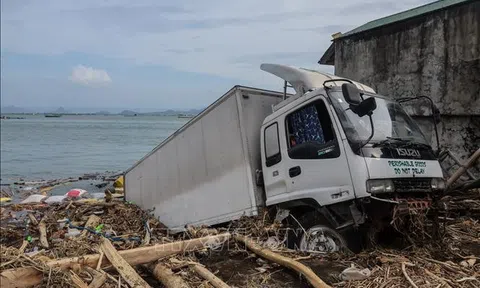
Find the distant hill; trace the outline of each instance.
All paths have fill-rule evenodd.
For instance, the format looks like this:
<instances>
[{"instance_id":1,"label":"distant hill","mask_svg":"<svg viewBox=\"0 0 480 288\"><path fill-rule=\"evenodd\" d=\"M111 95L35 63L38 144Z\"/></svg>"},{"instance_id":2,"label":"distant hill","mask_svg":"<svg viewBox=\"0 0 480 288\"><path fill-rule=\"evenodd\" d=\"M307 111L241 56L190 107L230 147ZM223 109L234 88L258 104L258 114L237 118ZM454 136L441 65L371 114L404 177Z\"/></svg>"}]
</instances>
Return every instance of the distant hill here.
<instances>
[{"instance_id":1,"label":"distant hill","mask_svg":"<svg viewBox=\"0 0 480 288\"><path fill-rule=\"evenodd\" d=\"M33 113L33 112L27 109L21 108L22 107L10 106L0 107L0 113L5 114L14 114L29 113Z\"/></svg>"},{"instance_id":2,"label":"distant hill","mask_svg":"<svg viewBox=\"0 0 480 288\"><path fill-rule=\"evenodd\" d=\"M168 110L159 112L143 113L142 114L142 115L157 116L176 116L180 114L183 115L190 115L194 116L198 114L203 110L198 109L182 110L174 110L170 109Z\"/></svg>"}]
</instances>

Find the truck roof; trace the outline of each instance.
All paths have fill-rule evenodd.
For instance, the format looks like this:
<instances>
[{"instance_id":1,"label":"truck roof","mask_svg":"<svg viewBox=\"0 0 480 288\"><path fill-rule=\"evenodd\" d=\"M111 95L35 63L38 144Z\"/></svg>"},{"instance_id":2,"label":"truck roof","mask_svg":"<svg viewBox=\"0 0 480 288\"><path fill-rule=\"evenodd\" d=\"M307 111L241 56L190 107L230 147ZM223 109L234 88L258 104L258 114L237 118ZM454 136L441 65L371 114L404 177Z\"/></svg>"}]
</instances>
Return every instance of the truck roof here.
<instances>
[{"instance_id":1,"label":"truck roof","mask_svg":"<svg viewBox=\"0 0 480 288\"><path fill-rule=\"evenodd\" d=\"M288 82L292 86L296 93L296 96L302 96L305 92L319 88L323 88L324 82L328 80L341 79L345 79L352 82L360 89L367 92L375 93L374 89L368 86L352 80L340 77L323 72L302 68L298 68L285 65L264 63L260 67L261 70L268 72ZM345 82L339 81L337 82L329 82L326 86L339 86Z\"/></svg>"}]
</instances>

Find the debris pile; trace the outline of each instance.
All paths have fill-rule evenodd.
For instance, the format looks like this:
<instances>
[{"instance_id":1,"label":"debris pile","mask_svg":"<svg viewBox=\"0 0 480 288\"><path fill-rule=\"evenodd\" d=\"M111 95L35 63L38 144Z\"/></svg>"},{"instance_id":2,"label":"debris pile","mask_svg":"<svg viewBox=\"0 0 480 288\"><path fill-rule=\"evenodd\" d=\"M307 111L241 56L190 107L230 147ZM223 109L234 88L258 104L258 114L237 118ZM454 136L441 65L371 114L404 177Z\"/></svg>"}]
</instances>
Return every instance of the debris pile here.
<instances>
[{"instance_id":1,"label":"debris pile","mask_svg":"<svg viewBox=\"0 0 480 288\"><path fill-rule=\"evenodd\" d=\"M256 217L244 217L223 227L186 227L186 232L173 234L147 211L141 210L138 206L116 198L94 199L82 199L70 198L66 201L48 203L11 204L0 207L1 226L0 280L3 287L122 287L371 287L480 287L480 190L474 190L451 193L441 199L437 213L423 219L421 225L415 225L415 231L410 231L408 246L376 246L358 254L346 253L325 254L303 252L287 249L285 243L287 234L284 226L268 210Z\"/></svg>"}]
</instances>

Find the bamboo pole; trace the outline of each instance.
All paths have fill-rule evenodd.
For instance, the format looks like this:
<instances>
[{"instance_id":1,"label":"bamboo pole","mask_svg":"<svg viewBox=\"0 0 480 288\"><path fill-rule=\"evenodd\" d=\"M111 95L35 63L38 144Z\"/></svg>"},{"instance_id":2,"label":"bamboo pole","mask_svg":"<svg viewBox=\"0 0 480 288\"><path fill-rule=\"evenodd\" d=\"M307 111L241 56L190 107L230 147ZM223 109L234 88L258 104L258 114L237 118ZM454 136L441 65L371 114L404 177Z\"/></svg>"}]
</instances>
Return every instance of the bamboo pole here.
<instances>
[{"instance_id":1,"label":"bamboo pole","mask_svg":"<svg viewBox=\"0 0 480 288\"><path fill-rule=\"evenodd\" d=\"M466 163L459 168L447 181L446 185L447 189L449 187L456 181L471 167L475 164L476 160L480 158L480 147L475 153L470 156Z\"/></svg>"}]
</instances>

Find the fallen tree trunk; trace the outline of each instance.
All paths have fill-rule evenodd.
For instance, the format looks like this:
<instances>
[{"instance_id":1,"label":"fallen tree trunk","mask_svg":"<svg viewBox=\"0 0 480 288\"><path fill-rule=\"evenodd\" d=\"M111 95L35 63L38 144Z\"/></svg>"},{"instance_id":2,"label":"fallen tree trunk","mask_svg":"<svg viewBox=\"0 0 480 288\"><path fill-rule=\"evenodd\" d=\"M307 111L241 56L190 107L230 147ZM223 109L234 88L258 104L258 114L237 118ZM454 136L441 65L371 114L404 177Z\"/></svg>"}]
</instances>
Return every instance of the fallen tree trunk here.
<instances>
[{"instance_id":1,"label":"fallen tree trunk","mask_svg":"<svg viewBox=\"0 0 480 288\"><path fill-rule=\"evenodd\" d=\"M152 272L156 279L160 281L166 288L190 288L190 284L189 286L180 276L174 274L173 271L161 263L159 263L154 267L153 272Z\"/></svg>"},{"instance_id":2,"label":"fallen tree trunk","mask_svg":"<svg viewBox=\"0 0 480 288\"><path fill-rule=\"evenodd\" d=\"M210 244L228 240L231 236L229 232L217 235L163 244L120 251L119 254L131 265L136 265L149 263L164 257L173 255L184 252L193 251L204 248ZM35 285L41 282L42 278L41 272L32 267L24 267L20 268L16 268L3 271L0 275L0 282L10 280L15 283L18 287L27 287ZM59 259L46 262L46 265L52 268L57 268L63 270L67 270L78 264L95 268L100 258L100 254L95 254L83 256ZM106 267L111 264L104 256L101 267Z\"/></svg>"},{"instance_id":3,"label":"fallen tree trunk","mask_svg":"<svg viewBox=\"0 0 480 288\"><path fill-rule=\"evenodd\" d=\"M318 277L310 268L299 262L287 257L275 253L268 249L262 247L247 237L239 235L237 235L234 237L236 241L243 243L251 250L256 254L260 256L297 272L304 276L311 285L316 288L332 288Z\"/></svg>"}]
</instances>

